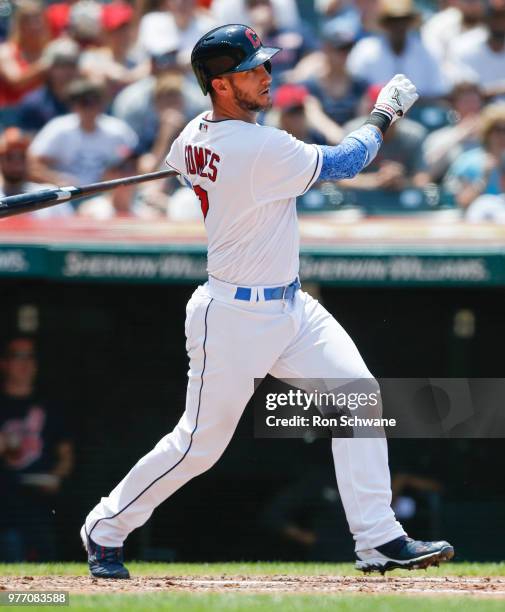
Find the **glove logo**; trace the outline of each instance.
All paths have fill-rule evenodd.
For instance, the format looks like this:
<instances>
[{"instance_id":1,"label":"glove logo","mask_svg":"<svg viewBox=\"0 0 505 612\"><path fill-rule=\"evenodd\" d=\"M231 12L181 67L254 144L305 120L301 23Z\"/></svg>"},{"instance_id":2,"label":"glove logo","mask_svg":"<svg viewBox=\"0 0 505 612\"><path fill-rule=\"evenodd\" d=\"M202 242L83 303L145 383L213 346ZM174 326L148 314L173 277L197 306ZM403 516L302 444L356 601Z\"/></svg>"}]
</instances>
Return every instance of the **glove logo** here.
<instances>
[{"instance_id":1,"label":"glove logo","mask_svg":"<svg viewBox=\"0 0 505 612\"><path fill-rule=\"evenodd\" d=\"M393 87L391 93L391 99L395 101L400 108L401 108L402 104L400 98L400 94L399 90L395 87Z\"/></svg>"}]
</instances>

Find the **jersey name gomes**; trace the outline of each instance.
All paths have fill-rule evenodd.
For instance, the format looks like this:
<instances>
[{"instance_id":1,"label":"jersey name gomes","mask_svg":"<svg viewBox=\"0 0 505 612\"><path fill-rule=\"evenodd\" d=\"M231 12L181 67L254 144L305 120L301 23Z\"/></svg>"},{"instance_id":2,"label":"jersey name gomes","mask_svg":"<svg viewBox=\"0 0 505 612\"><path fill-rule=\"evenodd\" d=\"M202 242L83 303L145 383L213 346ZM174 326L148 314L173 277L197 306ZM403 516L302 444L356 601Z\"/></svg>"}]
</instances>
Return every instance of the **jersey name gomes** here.
<instances>
[{"instance_id":1,"label":"jersey name gomes","mask_svg":"<svg viewBox=\"0 0 505 612\"><path fill-rule=\"evenodd\" d=\"M210 150L209 148L205 147L194 146L188 143L185 147L185 155L186 171L188 175L197 175L201 177L210 179L213 183L216 181L218 169L217 165L220 161L220 156Z\"/></svg>"}]
</instances>

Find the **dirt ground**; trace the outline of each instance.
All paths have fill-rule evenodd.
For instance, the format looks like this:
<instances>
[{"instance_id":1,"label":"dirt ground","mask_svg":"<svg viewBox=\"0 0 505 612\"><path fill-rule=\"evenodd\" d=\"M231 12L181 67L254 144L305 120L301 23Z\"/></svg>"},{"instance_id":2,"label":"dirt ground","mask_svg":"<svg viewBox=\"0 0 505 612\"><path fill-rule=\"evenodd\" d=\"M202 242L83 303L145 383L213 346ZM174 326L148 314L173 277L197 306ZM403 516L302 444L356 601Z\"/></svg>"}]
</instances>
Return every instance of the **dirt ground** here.
<instances>
[{"instance_id":1,"label":"dirt ground","mask_svg":"<svg viewBox=\"0 0 505 612\"><path fill-rule=\"evenodd\" d=\"M61 590L76 594L104 593L175 592L222 592L267 593L340 593L401 594L424 595L470 595L497 598L505 598L505 577L432 577L420 575L404 577L387 576L367 577L319 576L288 576L284 575L266 576L219 576L193 576L139 577L126 581L106 581L88 577L55 576L47 577L33 576L0 578L0 590Z\"/></svg>"}]
</instances>

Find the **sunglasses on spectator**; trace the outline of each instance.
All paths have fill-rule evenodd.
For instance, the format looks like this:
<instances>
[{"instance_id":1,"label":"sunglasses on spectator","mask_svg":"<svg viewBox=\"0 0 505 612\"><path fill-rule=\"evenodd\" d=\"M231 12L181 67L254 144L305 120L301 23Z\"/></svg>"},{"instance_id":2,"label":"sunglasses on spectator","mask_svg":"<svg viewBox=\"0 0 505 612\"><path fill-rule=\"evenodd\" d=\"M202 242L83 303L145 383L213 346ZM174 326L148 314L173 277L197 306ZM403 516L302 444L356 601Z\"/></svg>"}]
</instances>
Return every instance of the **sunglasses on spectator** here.
<instances>
[{"instance_id":1,"label":"sunglasses on spectator","mask_svg":"<svg viewBox=\"0 0 505 612\"><path fill-rule=\"evenodd\" d=\"M497 124L492 127L492 131L500 132L501 133L505 133L505 124Z\"/></svg>"}]
</instances>

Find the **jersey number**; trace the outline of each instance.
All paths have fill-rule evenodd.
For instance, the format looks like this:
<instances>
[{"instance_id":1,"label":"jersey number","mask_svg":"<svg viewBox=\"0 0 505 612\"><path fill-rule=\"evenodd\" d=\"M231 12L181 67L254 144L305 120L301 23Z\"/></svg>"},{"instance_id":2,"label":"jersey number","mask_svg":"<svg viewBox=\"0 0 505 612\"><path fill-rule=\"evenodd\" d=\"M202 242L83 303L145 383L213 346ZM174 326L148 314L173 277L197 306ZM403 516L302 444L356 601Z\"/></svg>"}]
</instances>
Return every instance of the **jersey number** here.
<instances>
[{"instance_id":1,"label":"jersey number","mask_svg":"<svg viewBox=\"0 0 505 612\"><path fill-rule=\"evenodd\" d=\"M200 201L201 209L205 220L209 208L209 204L208 195L207 191L199 186L195 186L194 191L199 199Z\"/></svg>"}]
</instances>

